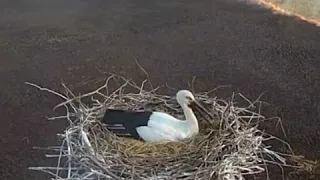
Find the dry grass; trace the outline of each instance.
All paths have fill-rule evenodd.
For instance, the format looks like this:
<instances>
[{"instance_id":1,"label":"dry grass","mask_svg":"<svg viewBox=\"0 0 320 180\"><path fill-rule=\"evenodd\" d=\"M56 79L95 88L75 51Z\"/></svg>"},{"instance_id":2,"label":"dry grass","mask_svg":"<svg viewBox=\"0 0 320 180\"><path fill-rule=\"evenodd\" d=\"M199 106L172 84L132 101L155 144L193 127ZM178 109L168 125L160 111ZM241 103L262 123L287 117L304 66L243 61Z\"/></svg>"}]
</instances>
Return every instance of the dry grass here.
<instances>
[{"instance_id":1,"label":"dry grass","mask_svg":"<svg viewBox=\"0 0 320 180\"><path fill-rule=\"evenodd\" d=\"M58 135L63 141L60 146L47 148L57 152L57 154L47 156L57 158L57 167L33 167L29 169L44 171L52 175L52 179L61 180L81 179L85 180L94 179L187 179L208 179L231 180L243 180L246 176L267 172L267 163L277 164L280 168L287 165L285 155L274 151L264 144L270 140L278 140L288 145L284 142L258 129L258 124L268 119L253 111L262 104L258 101L251 102L240 94L234 94L229 102L210 96L210 92L199 93L195 94L196 99L206 107L211 114L213 127L206 122L202 116L198 116L201 134L191 139L174 143L150 143L116 136L108 131L99 121L107 108L115 108L135 110L154 110L167 112L182 119L184 114L173 96L156 94L158 89L146 90L145 86L147 80L138 85L121 76L111 75L101 87L94 91L77 97L63 84L65 91L64 95L36 85L31 83L27 83L42 90L50 92L64 99L64 102L54 108L65 107L68 113L64 116L51 118L51 120L64 118L68 120L69 124L64 133ZM249 103L247 107L237 107L233 99L237 96L241 97ZM110 93L109 85L112 81L120 86Z\"/></svg>"}]
</instances>

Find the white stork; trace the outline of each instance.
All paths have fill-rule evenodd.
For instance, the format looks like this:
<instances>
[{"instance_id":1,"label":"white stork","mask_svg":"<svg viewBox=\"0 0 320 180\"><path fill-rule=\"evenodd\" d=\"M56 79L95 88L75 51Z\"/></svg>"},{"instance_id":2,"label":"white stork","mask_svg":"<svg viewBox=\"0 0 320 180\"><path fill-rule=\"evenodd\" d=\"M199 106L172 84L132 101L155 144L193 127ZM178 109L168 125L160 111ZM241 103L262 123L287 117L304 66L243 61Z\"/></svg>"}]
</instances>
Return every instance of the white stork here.
<instances>
[{"instance_id":1,"label":"white stork","mask_svg":"<svg viewBox=\"0 0 320 180\"><path fill-rule=\"evenodd\" d=\"M189 138L199 133L199 128L197 119L193 111L195 108L204 112L208 113L195 99L193 95L190 91L186 90L180 90L176 95L177 100L180 105L183 109L186 120L180 120L170 115L163 112L150 112L144 111L140 112L128 111L120 110L108 109L102 119L102 123L106 124L108 130L118 135L128 136L150 142L176 141L180 141L184 139Z\"/></svg>"}]
</instances>

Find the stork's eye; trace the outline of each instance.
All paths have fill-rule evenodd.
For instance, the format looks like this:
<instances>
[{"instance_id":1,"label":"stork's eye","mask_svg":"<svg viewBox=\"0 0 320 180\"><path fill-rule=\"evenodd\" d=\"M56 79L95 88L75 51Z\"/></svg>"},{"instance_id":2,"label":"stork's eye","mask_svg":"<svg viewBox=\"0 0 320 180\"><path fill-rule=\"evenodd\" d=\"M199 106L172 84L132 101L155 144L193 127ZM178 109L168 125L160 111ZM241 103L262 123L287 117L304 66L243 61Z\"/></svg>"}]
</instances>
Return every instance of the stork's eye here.
<instances>
[{"instance_id":1,"label":"stork's eye","mask_svg":"<svg viewBox=\"0 0 320 180\"><path fill-rule=\"evenodd\" d=\"M186 96L186 100L187 99L191 101L193 99L189 96Z\"/></svg>"}]
</instances>

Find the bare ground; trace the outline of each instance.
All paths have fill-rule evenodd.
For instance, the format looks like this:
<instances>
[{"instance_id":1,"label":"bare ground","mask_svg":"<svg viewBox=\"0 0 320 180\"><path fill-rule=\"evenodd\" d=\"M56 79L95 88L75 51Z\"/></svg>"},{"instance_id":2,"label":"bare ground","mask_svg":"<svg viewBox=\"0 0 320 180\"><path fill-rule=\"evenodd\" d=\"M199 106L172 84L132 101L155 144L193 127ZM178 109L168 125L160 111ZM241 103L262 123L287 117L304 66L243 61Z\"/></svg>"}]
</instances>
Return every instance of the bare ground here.
<instances>
[{"instance_id":1,"label":"bare ground","mask_svg":"<svg viewBox=\"0 0 320 180\"><path fill-rule=\"evenodd\" d=\"M234 1L188 0L162 1L120 0L115 1L105 0L93 0L89 1L75 0L65 1L61 0L51 1L47 0L13 1L0 1L0 101L1 126L0 137L0 172L2 180L43 180L45 175L28 171L26 167L47 163L40 151L31 149L35 146L56 145L55 133L60 132L64 129L63 122L47 122L44 117L53 115L52 108L59 100L55 97L39 92L32 88L25 86L24 82L29 81L61 91L59 84L62 78L74 91L84 92L93 88L104 75L97 71L96 67L104 71L117 72L141 82L145 77L136 66L134 58L148 71L154 85L162 85L166 83L177 88L185 88L193 76L197 76L196 90L207 90L220 85L233 85L230 89L217 91L217 96L228 97L232 91L240 92L252 99L257 98L261 93L265 93L262 99L271 105L265 109L265 115L281 117L287 130L288 140L297 151L311 158L320 158L320 121L320 85L320 29L297 19L280 15L274 15L268 10L256 6ZM272 129L274 134L280 134L280 129Z\"/></svg>"}]
</instances>

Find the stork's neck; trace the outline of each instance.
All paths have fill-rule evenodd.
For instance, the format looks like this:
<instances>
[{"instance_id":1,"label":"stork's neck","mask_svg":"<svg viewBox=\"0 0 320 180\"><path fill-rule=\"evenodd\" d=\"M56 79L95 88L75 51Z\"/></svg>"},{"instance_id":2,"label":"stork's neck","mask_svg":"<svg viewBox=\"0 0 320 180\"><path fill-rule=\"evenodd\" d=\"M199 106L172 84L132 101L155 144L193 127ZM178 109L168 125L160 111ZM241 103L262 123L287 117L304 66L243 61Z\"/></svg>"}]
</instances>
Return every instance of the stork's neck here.
<instances>
[{"instance_id":1,"label":"stork's neck","mask_svg":"<svg viewBox=\"0 0 320 180\"><path fill-rule=\"evenodd\" d=\"M198 122L196 117L191 108L190 109L187 105L183 105L185 106L182 106L182 108L184 112L186 119L186 120L189 124L191 129L192 134L195 134L199 132Z\"/></svg>"}]
</instances>

